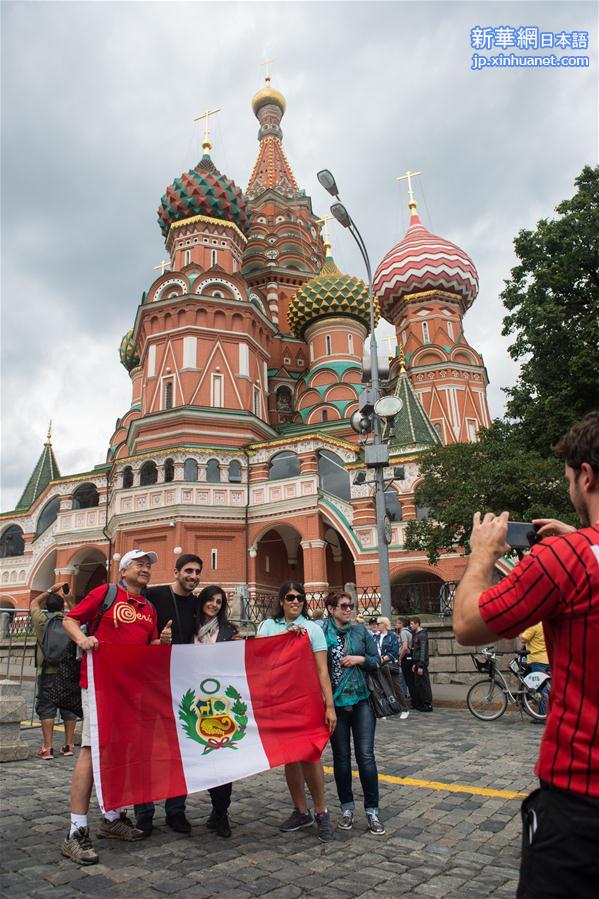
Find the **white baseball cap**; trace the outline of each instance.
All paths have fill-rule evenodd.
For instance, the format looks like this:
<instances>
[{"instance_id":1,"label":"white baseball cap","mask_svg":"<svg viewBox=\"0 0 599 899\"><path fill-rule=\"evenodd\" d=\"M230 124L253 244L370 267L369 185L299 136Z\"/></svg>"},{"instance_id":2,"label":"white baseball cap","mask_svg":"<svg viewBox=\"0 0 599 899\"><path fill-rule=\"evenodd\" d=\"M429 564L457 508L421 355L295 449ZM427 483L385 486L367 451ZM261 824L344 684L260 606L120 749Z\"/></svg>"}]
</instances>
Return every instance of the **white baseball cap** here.
<instances>
[{"instance_id":1,"label":"white baseball cap","mask_svg":"<svg viewBox=\"0 0 599 899\"><path fill-rule=\"evenodd\" d=\"M121 559L119 565L119 570L124 571L132 561L143 557L147 557L152 565L158 561L158 557L156 553L139 549L135 549L126 553Z\"/></svg>"}]
</instances>

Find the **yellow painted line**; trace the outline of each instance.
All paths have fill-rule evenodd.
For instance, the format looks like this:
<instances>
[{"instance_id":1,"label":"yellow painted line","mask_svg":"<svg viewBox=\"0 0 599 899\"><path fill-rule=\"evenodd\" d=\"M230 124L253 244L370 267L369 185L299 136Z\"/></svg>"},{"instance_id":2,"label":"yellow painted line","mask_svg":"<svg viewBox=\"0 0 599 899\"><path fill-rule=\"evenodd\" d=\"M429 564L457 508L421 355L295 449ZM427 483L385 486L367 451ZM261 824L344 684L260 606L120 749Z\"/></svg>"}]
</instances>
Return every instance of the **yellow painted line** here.
<instances>
[{"instance_id":1,"label":"yellow painted line","mask_svg":"<svg viewBox=\"0 0 599 899\"><path fill-rule=\"evenodd\" d=\"M457 793L465 793L497 798L512 799L517 799L524 798L529 794L502 790L466 785L400 777L382 774L379 773L378 778L380 781L414 787ZM324 771L329 774L333 774L333 768L324 766ZM356 771L352 771L352 776L357 779L360 774Z\"/></svg>"},{"instance_id":2,"label":"yellow painted line","mask_svg":"<svg viewBox=\"0 0 599 899\"><path fill-rule=\"evenodd\" d=\"M26 728L40 728L41 726L40 722L21 721L19 726ZM64 725L54 725L54 730L60 731L64 731Z\"/></svg>"}]
</instances>

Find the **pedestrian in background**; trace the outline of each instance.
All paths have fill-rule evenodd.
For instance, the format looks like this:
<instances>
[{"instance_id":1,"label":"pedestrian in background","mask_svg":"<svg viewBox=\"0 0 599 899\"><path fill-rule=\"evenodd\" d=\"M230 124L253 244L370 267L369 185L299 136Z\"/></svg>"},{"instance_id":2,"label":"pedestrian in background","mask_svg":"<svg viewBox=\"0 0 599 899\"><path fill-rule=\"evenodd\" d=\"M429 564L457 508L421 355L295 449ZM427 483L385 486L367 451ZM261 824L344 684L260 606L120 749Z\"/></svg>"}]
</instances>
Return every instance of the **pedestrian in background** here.
<instances>
[{"instance_id":1,"label":"pedestrian in background","mask_svg":"<svg viewBox=\"0 0 599 899\"><path fill-rule=\"evenodd\" d=\"M399 660L400 662L401 684L404 694L411 699L412 697L412 691L409 686L413 684L412 659L411 651L413 635L409 625L409 619L398 619L399 632L400 652Z\"/></svg>"},{"instance_id":2,"label":"pedestrian in background","mask_svg":"<svg viewBox=\"0 0 599 899\"><path fill-rule=\"evenodd\" d=\"M381 616L377 620L379 632L377 636L377 645L382 664L388 665L396 697L401 708L400 719L405 720L409 715L409 710L407 701L402 689L399 676L400 670L399 662L400 648L398 637L394 632L390 630L390 622L388 618Z\"/></svg>"},{"instance_id":3,"label":"pedestrian in background","mask_svg":"<svg viewBox=\"0 0 599 899\"><path fill-rule=\"evenodd\" d=\"M528 653L527 662L530 668L531 672L538 672L549 673L549 661L544 636L543 626L540 622L526 629L519 637L523 642ZM544 697L539 704L539 712L546 715L547 701L547 687L545 684L540 691Z\"/></svg>"},{"instance_id":4,"label":"pedestrian in background","mask_svg":"<svg viewBox=\"0 0 599 899\"><path fill-rule=\"evenodd\" d=\"M432 695L429 673L429 644L427 631L423 628L419 617L413 616L409 622L413 633L412 650L413 689L412 702L414 709L423 712L433 712Z\"/></svg>"}]
</instances>

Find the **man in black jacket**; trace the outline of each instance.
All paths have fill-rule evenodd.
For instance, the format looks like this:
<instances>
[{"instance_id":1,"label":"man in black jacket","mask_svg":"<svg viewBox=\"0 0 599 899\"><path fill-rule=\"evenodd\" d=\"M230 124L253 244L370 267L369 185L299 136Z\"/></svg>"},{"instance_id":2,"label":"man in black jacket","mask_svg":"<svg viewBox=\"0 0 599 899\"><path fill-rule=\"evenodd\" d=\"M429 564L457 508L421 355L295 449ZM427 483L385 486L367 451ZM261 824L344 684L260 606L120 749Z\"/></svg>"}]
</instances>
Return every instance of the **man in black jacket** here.
<instances>
[{"instance_id":1,"label":"man in black jacket","mask_svg":"<svg viewBox=\"0 0 599 899\"><path fill-rule=\"evenodd\" d=\"M170 642L174 644L193 644L197 619L198 601L193 592L199 585L203 562L196 554L183 554L177 560L174 573L174 581L169 585L156 586L147 589L146 597L155 607L157 613L158 633L170 632L171 638ZM191 826L185 814L185 808L187 795L165 799L166 824L176 832L186 834L191 833ZM149 837L152 831L155 807L153 802L135 805L136 827L143 832L145 837Z\"/></svg>"},{"instance_id":2,"label":"man in black jacket","mask_svg":"<svg viewBox=\"0 0 599 899\"><path fill-rule=\"evenodd\" d=\"M432 694L428 669L429 663L428 634L426 630L422 628L420 618L415 616L410 619L410 626L413 631L412 653L414 680L414 693L412 697L413 706L416 710L424 712L432 712Z\"/></svg>"}]
</instances>

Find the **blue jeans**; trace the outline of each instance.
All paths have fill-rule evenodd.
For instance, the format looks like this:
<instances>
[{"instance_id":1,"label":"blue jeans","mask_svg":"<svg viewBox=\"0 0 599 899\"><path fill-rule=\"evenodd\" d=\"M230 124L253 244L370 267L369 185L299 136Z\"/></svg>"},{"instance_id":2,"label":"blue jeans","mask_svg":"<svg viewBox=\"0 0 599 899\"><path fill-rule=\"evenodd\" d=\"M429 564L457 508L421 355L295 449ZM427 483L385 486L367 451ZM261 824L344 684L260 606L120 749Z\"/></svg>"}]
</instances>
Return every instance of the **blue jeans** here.
<instances>
[{"instance_id":1,"label":"blue jeans","mask_svg":"<svg viewBox=\"0 0 599 899\"><path fill-rule=\"evenodd\" d=\"M544 663L534 662L530 663L530 672L549 672L549 665ZM541 688L541 692L545 698L539 702L539 712L542 714L546 714L547 710L547 704L546 699L548 690L546 684Z\"/></svg>"},{"instance_id":2,"label":"blue jeans","mask_svg":"<svg viewBox=\"0 0 599 899\"><path fill-rule=\"evenodd\" d=\"M187 795L169 798L165 800L165 811L166 817L170 817L180 813L184 814L185 810ZM155 810L155 805L152 801L147 803L134 805L134 810L136 821L140 821L144 819L153 819Z\"/></svg>"},{"instance_id":3,"label":"blue jeans","mask_svg":"<svg viewBox=\"0 0 599 899\"><path fill-rule=\"evenodd\" d=\"M376 719L368 700L362 700L349 709L336 707L337 725L330 739L334 762L334 775L342 811L355 809L352 786L350 731L353 735L354 750L364 797L364 805L367 812L378 812L379 801L378 774L374 753L374 742Z\"/></svg>"}]
</instances>

